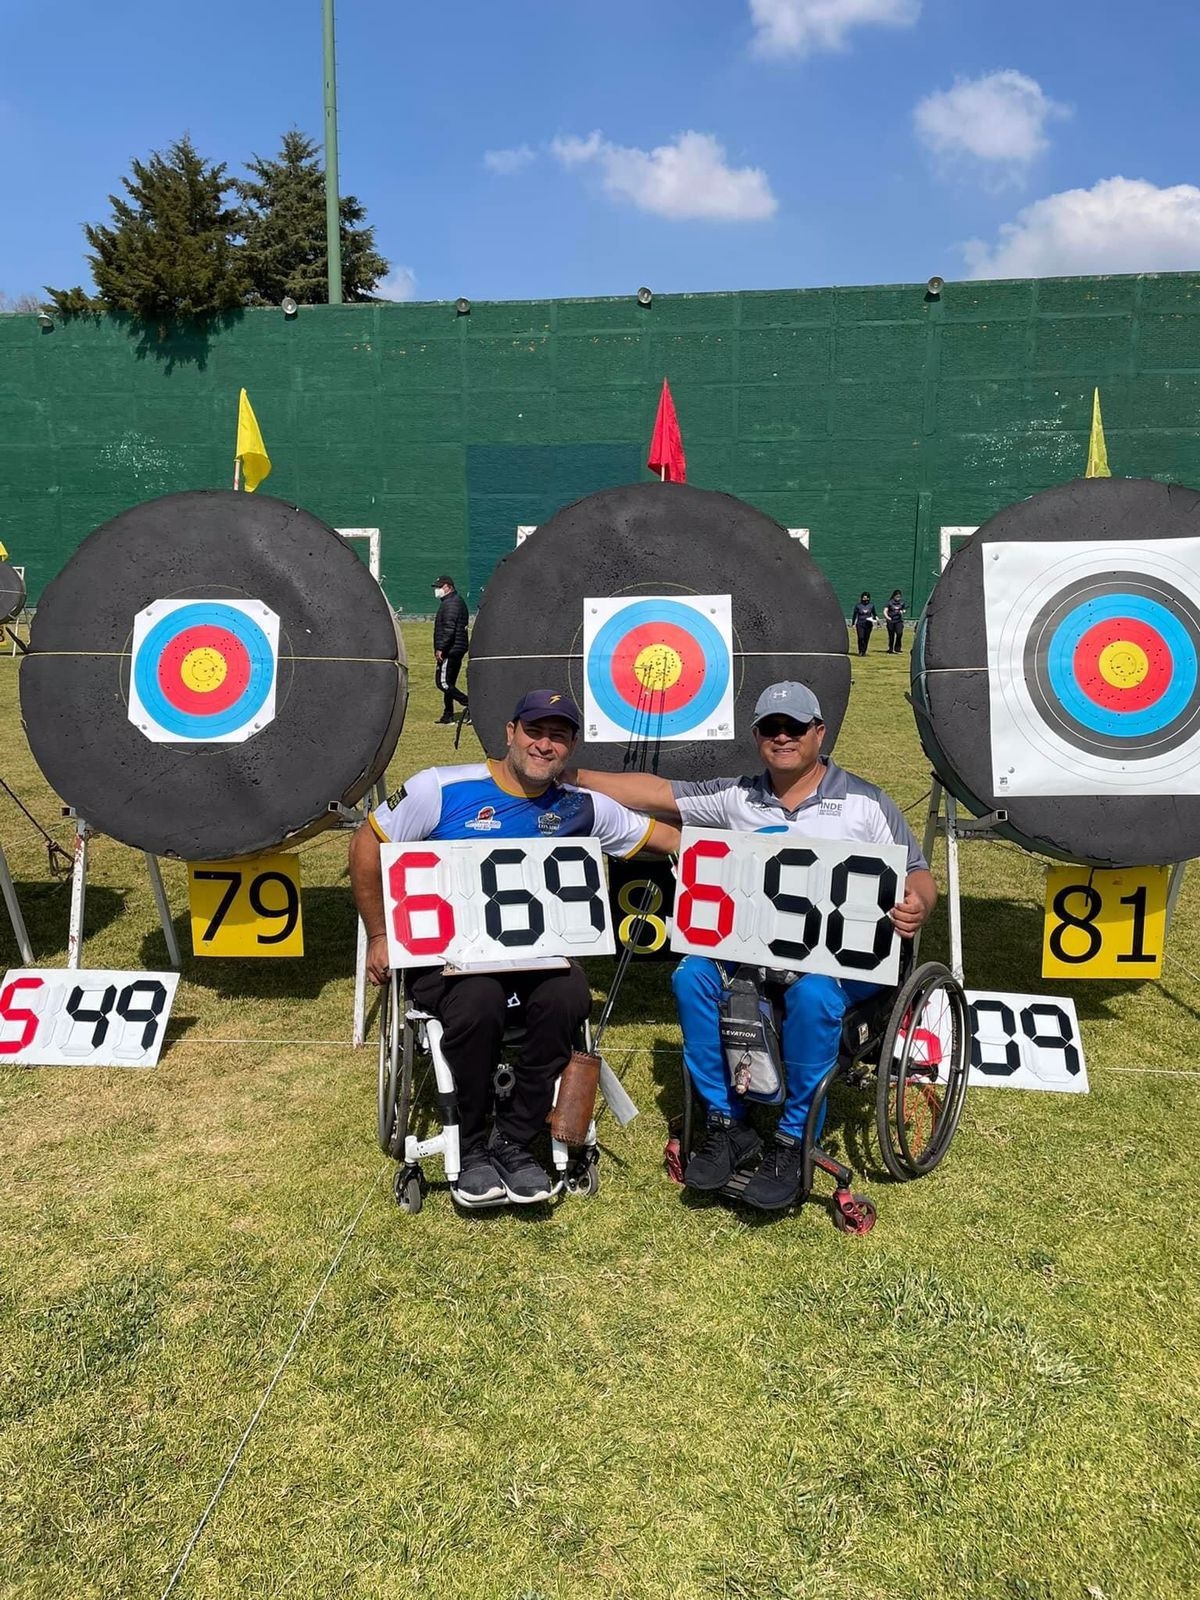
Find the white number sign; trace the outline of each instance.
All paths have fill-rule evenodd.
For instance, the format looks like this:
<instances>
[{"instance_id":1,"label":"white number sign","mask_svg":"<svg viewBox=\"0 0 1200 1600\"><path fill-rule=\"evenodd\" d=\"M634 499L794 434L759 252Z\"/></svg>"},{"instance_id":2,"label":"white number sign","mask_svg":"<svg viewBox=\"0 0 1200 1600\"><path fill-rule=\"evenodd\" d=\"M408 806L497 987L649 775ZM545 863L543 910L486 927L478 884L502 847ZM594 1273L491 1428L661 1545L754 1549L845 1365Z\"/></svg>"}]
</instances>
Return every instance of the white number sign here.
<instances>
[{"instance_id":1,"label":"white number sign","mask_svg":"<svg viewBox=\"0 0 1200 1600\"><path fill-rule=\"evenodd\" d=\"M1065 1092L1088 1093L1088 1079L1074 1002L1064 997L969 991L971 1042L969 1083L973 1086L997 1086Z\"/></svg>"},{"instance_id":2,"label":"white number sign","mask_svg":"<svg viewBox=\"0 0 1200 1600\"><path fill-rule=\"evenodd\" d=\"M588 956L614 953L599 842L584 837L561 841L529 838L496 845L480 841L422 841L385 845L381 848L390 964L399 968L448 963L460 965L552 956Z\"/></svg>"},{"instance_id":3,"label":"white number sign","mask_svg":"<svg viewBox=\"0 0 1200 1600\"><path fill-rule=\"evenodd\" d=\"M738 833L686 827L682 833L671 949L725 961L804 971L883 984L897 982L900 941L888 914L902 897L908 856L904 846L874 845L773 833Z\"/></svg>"},{"instance_id":4,"label":"white number sign","mask_svg":"<svg viewBox=\"0 0 1200 1600\"><path fill-rule=\"evenodd\" d=\"M0 1061L20 1065L153 1067L157 1062L179 979L179 973L112 970L15 969L6 973L0 986Z\"/></svg>"}]
</instances>

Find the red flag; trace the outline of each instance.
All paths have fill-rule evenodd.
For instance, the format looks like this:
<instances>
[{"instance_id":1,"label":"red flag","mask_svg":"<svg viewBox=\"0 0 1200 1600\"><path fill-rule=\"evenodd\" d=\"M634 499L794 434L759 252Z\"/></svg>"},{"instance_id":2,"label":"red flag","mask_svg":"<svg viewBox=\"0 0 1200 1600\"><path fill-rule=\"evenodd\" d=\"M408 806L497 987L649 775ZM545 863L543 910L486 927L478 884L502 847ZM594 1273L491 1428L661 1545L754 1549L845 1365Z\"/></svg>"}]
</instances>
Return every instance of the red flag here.
<instances>
[{"instance_id":1,"label":"red flag","mask_svg":"<svg viewBox=\"0 0 1200 1600\"><path fill-rule=\"evenodd\" d=\"M647 466L665 481L686 482L686 463L678 420L667 380L664 377L650 448Z\"/></svg>"}]
</instances>

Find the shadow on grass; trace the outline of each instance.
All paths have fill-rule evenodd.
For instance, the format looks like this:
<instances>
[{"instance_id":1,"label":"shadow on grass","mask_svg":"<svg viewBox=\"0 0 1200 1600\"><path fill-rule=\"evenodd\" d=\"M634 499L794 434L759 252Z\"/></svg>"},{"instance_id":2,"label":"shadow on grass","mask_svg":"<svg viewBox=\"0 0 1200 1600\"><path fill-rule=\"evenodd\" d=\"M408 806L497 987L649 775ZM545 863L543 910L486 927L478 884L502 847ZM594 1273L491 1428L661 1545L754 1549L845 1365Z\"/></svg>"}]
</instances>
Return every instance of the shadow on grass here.
<instances>
[{"instance_id":1,"label":"shadow on grass","mask_svg":"<svg viewBox=\"0 0 1200 1600\"><path fill-rule=\"evenodd\" d=\"M66 954L69 927L71 886L69 878L31 883L17 882L15 886L17 899L36 962L55 963ZM100 886L89 886L85 901L84 942L95 937L124 912L126 897L123 892ZM6 911L0 910L0 969L18 964L21 959Z\"/></svg>"},{"instance_id":2,"label":"shadow on grass","mask_svg":"<svg viewBox=\"0 0 1200 1600\"><path fill-rule=\"evenodd\" d=\"M270 944L264 945L262 957L198 957L194 955L191 922L186 912L171 919L182 957L181 969L187 980L223 999L316 999L330 982L344 980L353 970L356 945L356 925L353 903L347 888L336 886L314 886L303 891L303 922L305 953L303 957L272 957ZM166 943L161 927L156 926L145 934L140 945L140 958L146 969L157 970L169 965Z\"/></svg>"}]
</instances>

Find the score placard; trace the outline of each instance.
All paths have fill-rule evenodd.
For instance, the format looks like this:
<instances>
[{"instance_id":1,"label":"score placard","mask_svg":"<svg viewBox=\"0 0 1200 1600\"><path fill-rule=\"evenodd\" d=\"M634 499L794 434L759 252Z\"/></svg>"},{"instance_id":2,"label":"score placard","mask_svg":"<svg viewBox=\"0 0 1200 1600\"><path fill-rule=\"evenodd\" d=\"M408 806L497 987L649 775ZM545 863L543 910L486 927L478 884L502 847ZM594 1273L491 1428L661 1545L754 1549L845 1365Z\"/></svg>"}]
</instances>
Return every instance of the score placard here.
<instances>
[{"instance_id":1,"label":"score placard","mask_svg":"<svg viewBox=\"0 0 1200 1600\"><path fill-rule=\"evenodd\" d=\"M1171 869L1165 865L1112 870L1065 864L1047 869L1043 947L1042 976L1061 978L1145 978L1161 976Z\"/></svg>"},{"instance_id":2,"label":"score placard","mask_svg":"<svg viewBox=\"0 0 1200 1600\"><path fill-rule=\"evenodd\" d=\"M193 952L196 956L225 957L300 957L304 953L299 860L291 854L280 852L240 860L188 863L188 880Z\"/></svg>"},{"instance_id":3,"label":"score placard","mask_svg":"<svg viewBox=\"0 0 1200 1600\"><path fill-rule=\"evenodd\" d=\"M632 860L610 858L608 865L609 908L618 947L623 951L631 946L635 960L676 960L669 944L675 895L674 867L669 859L639 856Z\"/></svg>"},{"instance_id":4,"label":"score placard","mask_svg":"<svg viewBox=\"0 0 1200 1600\"><path fill-rule=\"evenodd\" d=\"M793 834L728 832L684 827L679 860L671 949L679 953L702 955L724 961L803 971L884 984L898 981L899 939L888 913L902 897L908 857L904 847L801 837Z\"/></svg>"},{"instance_id":5,"label":"score placard","mask_svg":"<svg viewBox=\"0 0 1200 1600\"><path fill-rule=\"evenodd\" d=\"M458 965L548 957L614 954L599 842L586 838L563 840L521 838L500 845L479 841L425 841L383 845L381 852L390 964L398 968L450 963Z\"/></svg>"},{"instance_id":6,"label":"score placard","mask_svg":"<svg viewBox=\"0 0 1200 1600\"><path fill-rule=\"evenodd\" d=\"M179 973L114 970L13 969L6 973L0 986L0 1061L20 1065L153 1067L157 1062L179 979Z\"/></svg>"},{"instance_id":7,"label":"score placard","mask_svg":"<svg viewBox=\"0 0 1200 1600\"><path fill-rule=\"evenodd\" d=\"M1007 1087L1064 1092L1088 1093L1088 1082L1083 1047L1073 1000L1063 997L968 991L966 996L969 1008L971 1034L969 1083L973 1086Z\"/></svg>"}]
</instances>

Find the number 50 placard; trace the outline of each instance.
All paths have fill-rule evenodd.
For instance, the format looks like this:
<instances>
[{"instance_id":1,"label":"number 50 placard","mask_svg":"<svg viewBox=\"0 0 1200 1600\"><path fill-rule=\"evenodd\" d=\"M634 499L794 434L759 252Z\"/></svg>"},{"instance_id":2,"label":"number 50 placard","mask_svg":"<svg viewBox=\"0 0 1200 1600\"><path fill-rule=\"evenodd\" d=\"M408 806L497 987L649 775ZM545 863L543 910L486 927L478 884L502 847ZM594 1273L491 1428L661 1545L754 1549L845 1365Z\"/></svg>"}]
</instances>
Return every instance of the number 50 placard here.
<instances>
[{"instance_id":1,"label":"number 50 placard","mask_svg":"<svg viewBox=\"0 0 1200 1600\"><path fill-rule=\"evenodd\" d=\"M389 957L393 967L412 967L446 963L462 964L554 956L588 956L614 953L599 842L575 837L568 842L523 837L501 845L480 841L419 841L381 846Z\"/></svg>"},{"instance_id":2,"label":"number 50 placard","mask_svg":"<svg viewBox=\"0 0 1200 1600\"><path fill-rule=\"evenodd\" d=\"M671 949L725 961L818 973L883 984L897 981L900 941L888 914L902 897L908 854L903 846L866 844L772 833L739 833L684 827L679 863Z\"/></svg>"}]
</instances>

